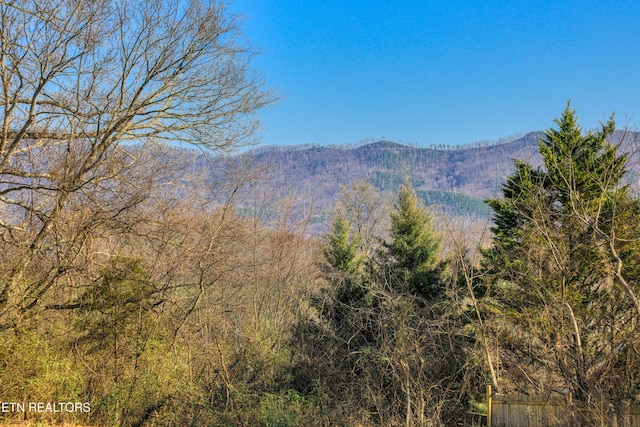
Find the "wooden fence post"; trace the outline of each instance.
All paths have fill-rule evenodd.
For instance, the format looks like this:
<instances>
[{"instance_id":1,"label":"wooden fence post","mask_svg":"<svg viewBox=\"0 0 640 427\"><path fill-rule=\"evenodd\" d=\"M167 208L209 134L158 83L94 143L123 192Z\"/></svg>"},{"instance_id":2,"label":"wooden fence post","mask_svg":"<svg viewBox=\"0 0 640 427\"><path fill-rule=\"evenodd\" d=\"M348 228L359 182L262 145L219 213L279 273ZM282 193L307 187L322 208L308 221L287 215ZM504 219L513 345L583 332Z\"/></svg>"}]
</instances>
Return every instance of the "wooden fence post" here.
<instances>
[{"instance_id":1,"label":"wooden fence post","mask_svg":"<svg viewBox=\"0 0 640 427\"><path fill-rule=\"evenodd\" d=\"M617 414L615 408L613 404L609 403L607 407L608 417L609 426L612 427L618 427L618 423Z\"/></svg>"},{"instance_id":2,"label":"wooden fence post","mask_svg":"<svg viewBox=\"0 0 640 427\"><path fill-rule=\"evenodd\" d=\"M487 392L487 427L492 427L492 387L491 385L487 385L486 394Z\"/></svg>"},{"instance_id":3,"label":"wooden fence post","mask_svg":"<svg viewBox=\"0 0 640 427\"><path fill-rule=\"evenodd\" d=\"M619 403L618 417L618 427L631 427L630 401L626 400Z\"/></svg>"},{"instance_id":4,"label":"wooden fence post","mask_svg":"<svg viewBox=\"0 0 640 427\"><path fill-rule=\"evenodd\" d=\"M565 408L563 417L567 425L574 425L576 419L575 408L573 405L573 398L570 392L565 395Z\"/></svg>"}]
</instances>

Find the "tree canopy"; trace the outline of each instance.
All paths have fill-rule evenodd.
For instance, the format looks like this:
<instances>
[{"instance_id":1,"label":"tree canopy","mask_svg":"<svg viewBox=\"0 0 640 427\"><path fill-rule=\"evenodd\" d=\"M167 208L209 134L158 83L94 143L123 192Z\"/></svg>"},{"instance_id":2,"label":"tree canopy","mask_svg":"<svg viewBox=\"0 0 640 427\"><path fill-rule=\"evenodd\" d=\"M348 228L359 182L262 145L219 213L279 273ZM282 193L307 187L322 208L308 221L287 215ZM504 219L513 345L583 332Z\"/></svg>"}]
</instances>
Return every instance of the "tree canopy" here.
<instances>
[{"instance_id":1,"label":"tree canopy","mask_svg":"<svg viewBox=\"0 0 640 427\"><path fill-rule=\"evenodd\" d=\"M434 230L432 217L418 198L411 184L406 179L398 193L397 201L390 213L391 226L389 242L385 243L386 252L384 256L388 257L389 267L393 272L397 281L406 281L410 292L427 299L431 299L438 295L442 282L443 266L439 260L441 248L441 239Z\"/></svg>"},{"instance_id":2,"label":"tree canopy","mask_svg":"<svg viewBox=\"0 0 640 427\"><path fill-rule=\"evenodd\" d=\"M125 216L149 196L151 187L164 179L161 150L163 142L190 144L207 149L229 150L251 142L257 123L254 113L274 98L249 68L251 50L240 42L239 28L223 2L156 0L145 1L119 0L92 1L58 0L49 1L19 0L0 4L0 108L2 123L0 130L0 229L4 254L0 258L5 273L0 289L0 330L11 327L12 319L21 318L38 305L41 297L60 284L63 277L74 269L74 263L90 232L105 226L113 233L115 225L126 221ZM152 157L160 163L155 169L149 164Z\"/></svg>"},{"instance_id":3,"label":"tree canopy","mask_svg":"<svg viewBox=\"0 0 640 427\"><path fill-rule=\"evenodd\" d=\"M616 369L623 369L627 378L636 377L638 369L638 359L622 349L638 339L638 330L628 322L639 317L635 307L638 278L636 269L630 269L631 255L637 253L637 240L628 240L632 228L637 230L637 221L621 213L628 210L637 210L638 200L632 198L623 180L628 156L609 140L615 129L613 117L596 132L584 132L578 124L575 112L568 105L554 128L547 131L539 143L544 165L538 168L517 160L515 171L503 185L503 198L487 201L494 211L494 246L485 252L484 263L490 285L487 306L494 315L494 325L498 334L503 366L521 374L510 377L510 387L523 391L551 392L566 389L582 402L603 402L614 397L633 396L636 387L628 380L612 375Z\"/></svg>"}]
</instances>

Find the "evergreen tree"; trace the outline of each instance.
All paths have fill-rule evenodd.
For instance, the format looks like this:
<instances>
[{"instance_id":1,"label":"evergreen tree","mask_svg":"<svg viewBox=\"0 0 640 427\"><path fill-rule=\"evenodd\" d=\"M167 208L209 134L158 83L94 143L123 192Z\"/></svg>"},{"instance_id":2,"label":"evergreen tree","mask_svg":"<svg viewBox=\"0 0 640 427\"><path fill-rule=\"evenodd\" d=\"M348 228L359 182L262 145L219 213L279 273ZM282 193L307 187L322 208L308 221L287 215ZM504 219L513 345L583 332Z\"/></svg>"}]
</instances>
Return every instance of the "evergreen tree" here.
<instances>
[{"instance_id":1,"label":"evergreen tree","mask_svg":"<svg viewBox=\"0 0 640 427\"><path fill-rule=\"evenodd\" d=\"M444 267L438 260L441 242L433 230L432 219L407 181L400 191L397 204L391 214L391 240L370 259L362 259L358 237L351 236L350 225L338 208L333 219L331 230L324 239L326 292L315 302L316 312L300 325L295 341L301 344L304 357L296 370L299 384L307 386L315 381L319 389L328 395L332 403L379 425L439 425L459 418L464 406L461 390L462 367L466 361L455 319L443 314L439 304L431 303L440 292ZM381 242L383 236L375 236Z\"/></svg>"},{"instance_id":2,"label":"evergreen tree","mask_svg":"<svg viewBox=\"0 0 640 427\"><path fill-rule=\"evenodd\" d=\"M333 268L344 272L351 273L356 271L360 264L358 257L358 250L359 244L357 239L352 238L350 225L345 218L340 208L338 208L332 220L330 232L325 237L324 254L327 261Z\"/></svg>"},{"instance_id":3,"label":"evergreen tree","mask_svg":"<svg viewBox=\"0 0 640 427\"><path fill-rule=\"evenodd\" d=\"M616 283L611 247L626 248L623 263L631 258L625 254L638 253L627 243L621 244L613 236L631 233L628 212L637 208L638 202L629 197L628 188L622 184L627 157L608 141L615 129L613 117L597 132L584 133L578 124L575 112L568 106L556 123L559 128L548 130L538 144L544 165L538 168L517 160L515 170L503 187L503 199L489 199L488 204L494 209L494 246L485 252L484 264L489 278L490 297L485 300L492 313L499 315L494 323L502 349L501 362L510 375L503 387L544 391L568 389L578 401L593 403L634 393L633 382L625 379L637 376L639 358L620 353L628 339L637 343L638 330L628 324L633 301L624 297L625 289ZM626 268L625 273L633 274L632 268Z\"/></svg>"},{"instance_id":4,"label":"evergreen tree","mask_svg":"<svg viewBox=\"0 0 640 427\"><path fill-rule=\"evenodd\" d=\"M401 288L407 285L410 293L420 296L428 300L435 298L441 291L443 280L444 264L438 261L438 257L441 250L441 237L436 234L433 227L433 218L419 200L410 182L406 180L400 188L398 199L390 215L391 220L390 241L385 245L386 251L383 256L387 258L393 283L399 283Z\"/></svg>"},{"instance_id":5,"label":"evergreen tree","mask_svg":"<svg viewBox=\"0 0 640 427\"><path fill-rule=\"evenodd\" d=\"M353 306L362 303L362 299L368 292L366 283L364 283L362 270L363 260L360 250L360 236L354 236L350 224L344 216L341 205L335 211L332 221L330 230L324 237L323 253L327 264L324 269L324 275L330 284L329 292L334 303L327 305L322 301L321 305L325 308L331 308L329 317L332 322L342 323Z\"/></svg>"}]
</instances>

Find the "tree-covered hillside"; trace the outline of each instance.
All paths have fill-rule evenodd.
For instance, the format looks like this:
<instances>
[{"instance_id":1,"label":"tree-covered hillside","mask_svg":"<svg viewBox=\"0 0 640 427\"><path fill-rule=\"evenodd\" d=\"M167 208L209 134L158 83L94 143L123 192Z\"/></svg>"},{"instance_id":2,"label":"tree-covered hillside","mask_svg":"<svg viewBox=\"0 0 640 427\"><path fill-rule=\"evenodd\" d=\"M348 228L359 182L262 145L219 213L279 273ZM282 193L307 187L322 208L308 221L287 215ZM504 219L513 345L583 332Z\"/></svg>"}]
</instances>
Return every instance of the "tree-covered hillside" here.
<instances>
[{"instance_id":1,"label":"tree-covered hillside","mask_svg":"<svg viewBox=\"0 0 640 427\"><path fill-rule=\"evenodd\" d=\"M482 222L488 219L488 208L484 203L484 199L496 196L504 179L513 171L513 159L522 159L539 166L542 160L536 146L543 132L533 132L514 139L493 144L484 143L456 148L448 147L419 148L386 141L371 142L358 146L329 147L325 146L274 147L259 148L234 158L236 162L246 164L262 178L250 184L245 193L267 194L275 204L284 201L290 204L292 216L300 218L311 213L315 221L312 230L323 231L327 229L332 208L342 193L342 188L358 183L367 182L385 196L389 204L406 176L426 205L445 216L477 220ZM619 131L611 135L612 141L623 140L622 151L630 151L636 134ZM630 161L630 176L640 169L635 161Z\"/></svg>"}]
</instances>

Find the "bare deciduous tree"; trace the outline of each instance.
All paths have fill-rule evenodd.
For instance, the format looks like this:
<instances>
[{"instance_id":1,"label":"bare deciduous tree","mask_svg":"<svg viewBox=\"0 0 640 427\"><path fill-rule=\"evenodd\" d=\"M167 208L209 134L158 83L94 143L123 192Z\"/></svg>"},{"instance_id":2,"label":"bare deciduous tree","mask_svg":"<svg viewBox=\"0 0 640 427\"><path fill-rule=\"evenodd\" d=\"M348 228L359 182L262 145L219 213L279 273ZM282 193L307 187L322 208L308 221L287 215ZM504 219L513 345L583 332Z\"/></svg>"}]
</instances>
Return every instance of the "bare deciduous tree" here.
<instances>
[{"instance_id":1,"label":"bare deciduous tree","mask_svg":"<svg viewBox=\"0 0 640 427\"><path fill-rule=\"evenodd\" d=\"M185 143L216 150L229 150L250 141L256 127L254 113L274 98L261 89L262 82L248 70L251 51L240 42L237 23L228 13L223 2L200 0L186 2L175 0L99 0L95 1L59 0L44 2L33 0L0 1L0 106L2 126L0 130L0 263L0 329L7 329L33 308L72 267L91 230L107 220L112 222L145 199L157 171L145 169L146 148L159 142ZM76 228L66 228L71 216L81 217Z\"/></svg>"}]
</instances>

